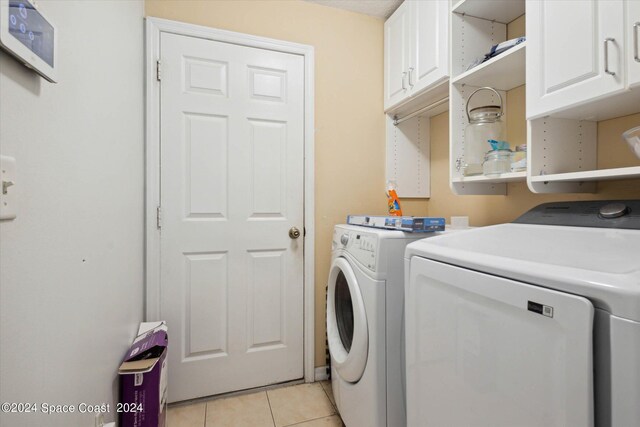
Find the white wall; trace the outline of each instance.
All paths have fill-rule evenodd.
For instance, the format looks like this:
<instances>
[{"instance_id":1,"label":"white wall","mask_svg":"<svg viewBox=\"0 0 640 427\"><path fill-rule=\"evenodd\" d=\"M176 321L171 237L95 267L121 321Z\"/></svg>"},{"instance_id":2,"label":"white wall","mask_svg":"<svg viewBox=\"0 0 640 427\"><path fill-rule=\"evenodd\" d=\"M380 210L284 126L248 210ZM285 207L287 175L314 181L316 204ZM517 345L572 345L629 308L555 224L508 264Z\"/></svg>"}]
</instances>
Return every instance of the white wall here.
<instances>
[{"instance_id":1,"label":"white wall","mask_svg":"<svg viewBox=\"0 0 640 427\"><path fill-rule=\"evenodd\" d=\"M0 153L17 158L18 180L14 189L18 192L19 208L18 218L11 222L0 222L0 402L22 402L66 404L91 403L113 403L117 389L117 368L143 316L143 187L144 183L143 106L143 5L141 1L76 1L40 0L41 9L59 27L59 84L50 84L22 66L5 52L0 53ZM0 426L93 426L93 415L15 415L0 413ZM105 416L107 420L116 419L113 411Z\"/></svg>"}]
</instances>

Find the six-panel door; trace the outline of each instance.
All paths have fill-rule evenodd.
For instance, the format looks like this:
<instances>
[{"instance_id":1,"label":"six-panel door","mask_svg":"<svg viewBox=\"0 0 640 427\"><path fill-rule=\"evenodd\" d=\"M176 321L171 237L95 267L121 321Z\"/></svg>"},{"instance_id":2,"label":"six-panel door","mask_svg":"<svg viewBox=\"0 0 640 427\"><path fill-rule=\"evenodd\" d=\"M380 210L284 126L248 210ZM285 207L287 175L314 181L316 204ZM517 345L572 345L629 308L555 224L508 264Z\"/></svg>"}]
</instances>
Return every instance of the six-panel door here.
<instances>
[{"instance_id":1,"label":"six-panel door","mask_svg":"<svg viewBox=\"0 0 640 427\"><path fill-rule=\"evenodd\" d=\"M170 327L169 364L169 401L177 401L297 379L303 377L303 238L289 238L290 227L303 228L303 172L304 60L302 56L184 36L162 33L161 42L162 79L161 84L161 203L162 207L160 313Z\"/></svg>"}]
</instances>

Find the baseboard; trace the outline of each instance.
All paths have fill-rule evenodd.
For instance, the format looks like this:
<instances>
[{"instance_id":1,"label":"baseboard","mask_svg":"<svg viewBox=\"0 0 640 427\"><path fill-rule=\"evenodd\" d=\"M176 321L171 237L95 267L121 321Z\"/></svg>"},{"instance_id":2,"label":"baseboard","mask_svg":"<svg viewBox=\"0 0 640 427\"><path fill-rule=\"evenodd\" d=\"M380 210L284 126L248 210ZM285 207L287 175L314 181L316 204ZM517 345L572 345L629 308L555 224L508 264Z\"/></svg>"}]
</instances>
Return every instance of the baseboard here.
<instances>
[{"instance_id":1,"label":"baseboard","mask_svg":"<svg viewBox=\"0 0 640 427\"><path fill-rule=\"evenodd\" d=\"M328 379L327 368L327 366L323 366L319 367L315 367L315 381L323 381Z\"/></svg>"}]
</instances>

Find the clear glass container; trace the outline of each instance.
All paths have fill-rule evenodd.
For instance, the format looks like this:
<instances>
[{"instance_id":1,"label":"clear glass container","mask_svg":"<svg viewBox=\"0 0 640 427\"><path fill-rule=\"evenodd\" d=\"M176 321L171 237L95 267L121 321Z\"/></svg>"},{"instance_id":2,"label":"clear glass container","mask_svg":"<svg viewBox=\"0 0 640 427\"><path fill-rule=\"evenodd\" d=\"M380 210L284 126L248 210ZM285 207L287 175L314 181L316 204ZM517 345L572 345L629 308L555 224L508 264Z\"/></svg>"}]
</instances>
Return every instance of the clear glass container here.
<instances>
[{"instance_id":1,"label":"clear glass container","mask_svg":"<svg viewBox=\"0 0 640 427\"><path fill-rule=\"evenodd\" d=\"M485 154L483 165L483 172L485 176L495 176L503 173L507 173L511 171L512 154L513 154L511 150L492 150Z\"/></svg>"},{"instance_id":2,"label":"clear glass container","mask_svg":"<svg viewBox=\"0 0 640 427\"><path fill-rule=\"evenodd\" d=\"M623 133L623 139L625 139L636 156L640 159L640 126L629 129Z\"/></svg>"},{"instance_id":3,"label":"clear glass container","mask_svg":"<svg viewBox=\"0 0 640 427\"><path fill-rule=\"evenodd\" d=\"M512 156L511 171L516 172L526 171L527 165L527 145L523 144L516 147L516 149Z\"/></svg>"},{"instance_id":4,"label":"clear glass container","mask_svg":"<svg viewBox=\"0 0 640 427\"><path fill-rule=\"evenodd\" d=\"M486 153L492 149L488 140L495 140L500 141L504 140L504 124L501 120L503 113L503 105L501 96L495 89L488 87L484 87L478 89L471 94L467 100L466 106L466 110L469 123L465 129L465 139L463 176L479 175L483 173L483 164ZM494 92L500 100L500 105L486 105L469 110L469 103L474 94L482 90L488 90Z\"/></svg>"}]
</instances>

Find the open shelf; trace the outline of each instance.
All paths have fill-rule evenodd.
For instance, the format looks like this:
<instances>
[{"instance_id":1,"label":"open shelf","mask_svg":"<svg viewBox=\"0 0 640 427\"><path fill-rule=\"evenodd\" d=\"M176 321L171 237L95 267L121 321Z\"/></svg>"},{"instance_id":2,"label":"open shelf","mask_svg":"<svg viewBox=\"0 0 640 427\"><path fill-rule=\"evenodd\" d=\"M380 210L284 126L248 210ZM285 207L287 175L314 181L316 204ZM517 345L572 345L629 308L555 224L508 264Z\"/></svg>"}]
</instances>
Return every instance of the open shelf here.
<instances>
[{"instance_id":1,"label":"open shelf","mask_svg":"<svg viewBox=\"0 0 640 427\"><path fill-rule=\"evenodd\" d=\"M484 86L489 86L499 90L507 91L525 84L525 63L526 41L497 56L467 71L452 79L450 83L459 85L463 84L477 87Z\"/></svg>"},{"instance_id":2,"label":"open shelf","mask_svg":"<svg viewBox=\"0 0 640 427\"><path fill-rule=\"evenodd\" d=\"M496 21L505 24L509 23L525 13L525 0L462 0L453 5L452 12L459 14L463 14L491 21Z\"/></svg>"},{"instance_id":3,"label":"open shelf","mask_svg":"<svg viewBox=\"0 0 640 427\"><path fill-rule=\"evenodd\" d=\"M465 177L458 168L465 155L465 130L469 124L466 109L470 96L475 96L472 105L496 105L500 102L492 91L476 91L477 88L488 87L495 89L500 95L503 108L503 123L507 122L507 91L523 86L526 82L526 42L521 43L493 58L469 70L466 69L479 58L483 58L493 45L506 41L508 36L507 24L525 14L525 0L455 0L451 11L450 24L451 55L450 110L449 118L450 128L449 160L450 182L453 193L460 195L507 195L508 183L527 181L527 172L511 172L489 177L482 175ZM505 134L504 138L509 142L509 136ZM547 184L540 184L547 188Z\"/></svg>"},{"instance_id":4,"label":"open shelf","mask_svg":"<svg viewBox=\"0 0 640 427\"><path fill-rule=\"evenodd\" d=\"M514 172L506 173L495 176L488 177L488 176L481 175L465 177L454 178L451 180L455 183L501 183L522 181L526 181L526 170L521 172Z\"/></svg>"},{"instance_id":5,"label":"open shelf","mask_svg":"<svg viewBox=\"0 0 640 427\"><path fill-rule=\"evenodd\" d=\"M594 170L585 171L535 176L531 176L531 182L560 182L558 181L571 182L600 181L605 180L628 179L640 178L640 166L633 167L615 168L610 169Z\"/></svg>"}]
</instances>

